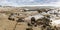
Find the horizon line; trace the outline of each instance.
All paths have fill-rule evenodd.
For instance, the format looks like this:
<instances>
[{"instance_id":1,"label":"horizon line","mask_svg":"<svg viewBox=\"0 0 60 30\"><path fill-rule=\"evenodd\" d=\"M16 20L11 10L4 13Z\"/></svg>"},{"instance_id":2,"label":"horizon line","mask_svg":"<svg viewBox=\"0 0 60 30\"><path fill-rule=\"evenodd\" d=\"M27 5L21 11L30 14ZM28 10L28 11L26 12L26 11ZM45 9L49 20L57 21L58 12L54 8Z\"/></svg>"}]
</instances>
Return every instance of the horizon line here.
<instances>
[{"instance_id":1,"label":"horizon line","mask_svg":"<svg viewBox=\"0 0 60 30\"><path fill-rule=\"evenodd\" d=\"M60 6L56 5L22 5L17 6L19 5L15 6L15 5L12 7L27 7L25 6L29 7L27 6L31 7L32 6L32 7L37 6L49 6L56 7L60 7ZM13 6L11 5L0 5L3 6Z\"/></svg>"}]
</instances>

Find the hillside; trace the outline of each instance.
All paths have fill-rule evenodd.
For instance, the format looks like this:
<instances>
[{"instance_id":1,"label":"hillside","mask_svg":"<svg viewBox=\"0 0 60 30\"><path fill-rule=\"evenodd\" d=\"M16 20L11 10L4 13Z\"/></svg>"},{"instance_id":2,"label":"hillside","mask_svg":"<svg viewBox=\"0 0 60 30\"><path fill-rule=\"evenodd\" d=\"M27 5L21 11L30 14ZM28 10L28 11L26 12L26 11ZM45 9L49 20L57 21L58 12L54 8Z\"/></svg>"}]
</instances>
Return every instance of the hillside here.
<instances>
[{"instance_id":1,"label":"hillside","mask_svg":"<svg viewBox=\"0 0 60 30\"><path fill-rule=\"evenodd\" d=\"M31 30L33 29L33 30L41 30L42 28L41 27L42 25L40 26L40 24L39 23L41 23L41 21L40 20L42 20L43 21L42 23L44 24L43 22L45 22L45 21L43 21L43 20L45 20L45 19L42 19L43 17L50 15L52 17L50 18L52 20L52 25L56 25L57 27L59 27L59 25L57 25L57 23L54 21L57 20L58 23L58 20L60 21L59 19L60 19L60 15L59 15L60 9L59 8L51 7L51 6L35 6L35 7L12 7L12 6L0 6L0 30L26 30L27 28L32 28ZM37 23L37 27L34 26L34 25L30 25L30 26L28 26L28 23L30 23L31 22L31 19L32 17L35 17L36 20L36 23ZM26 10L27 8L28 10L36 10L36 11L28 11ZM17 20L20 20L20 18L23 19L21 21L17 21ZM37 11L37 9L39 9L39 12ZM49 9L49 11L45 9ZM41 10L41 9L44 9L44 10ZM11 18L11 20L8 19ZM45 12L45 10L47 11ZM56 23L56 24L53 23ZM53 9L51 10L51 9ZM39 12L41 12L39 13ZM54 11L55 11L55 12ZM58 12L59 11L59 12ZM22 21L23 20L23 21ZM21 21L22 21L22 22ZM48 23L48 22L47 22ZM60 23L59 24L60 24ZM46 27L47 28L47 27ZM43 29L44 29L44 28Z\"/></svg>"}]
</instances>

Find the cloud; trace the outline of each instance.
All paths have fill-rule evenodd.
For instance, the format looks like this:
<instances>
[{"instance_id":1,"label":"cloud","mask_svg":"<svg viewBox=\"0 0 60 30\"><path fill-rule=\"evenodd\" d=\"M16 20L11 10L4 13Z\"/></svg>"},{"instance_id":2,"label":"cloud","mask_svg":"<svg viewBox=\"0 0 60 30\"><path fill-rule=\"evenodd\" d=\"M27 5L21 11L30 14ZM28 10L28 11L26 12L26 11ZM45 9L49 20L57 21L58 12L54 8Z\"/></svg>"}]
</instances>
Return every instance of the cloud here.
<instances>
[{"instance_id":1,"label":"cloud","mask_svg":"<svg viewBox=\"0 0 60 30\"><path fill-rule=\"evenodd\" d=\"M50 2L49 5L51 6L55 6L60 7L60 1L55 1L57 2ZM48 3L47 2L47 4L48 4Z\"/></svg>"},{"instance_id":2,"label":"cloud","mask_svg":"<svg viewBox=\"0 0 60 30\"><path fill-rule=\"evenodd\" d=\"M7 6L17 6L17 3L6 1L8 0L1 0L3 1L0 0L0 5Z\"/></svg>"},{"instance_id":3,"label":"cloud","mask_svg":"<svg viewBox=\"0 0 60 30\"><path fill-rule=\"evenodd\" d=\"M16 6L27 5L41 5L44 6L42 5L49 6L60 6L60 0L0 0L0 5L4 5L11 6Z\"/></svg>"}]
</instances>

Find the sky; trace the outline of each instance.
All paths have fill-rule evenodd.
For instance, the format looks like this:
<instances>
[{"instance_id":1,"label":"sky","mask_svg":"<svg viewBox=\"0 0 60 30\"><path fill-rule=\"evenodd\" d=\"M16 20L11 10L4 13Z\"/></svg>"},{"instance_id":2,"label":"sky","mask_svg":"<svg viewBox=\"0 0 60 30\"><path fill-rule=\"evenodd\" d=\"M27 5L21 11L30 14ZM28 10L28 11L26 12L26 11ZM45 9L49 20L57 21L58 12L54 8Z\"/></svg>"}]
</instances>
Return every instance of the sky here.
<instances>
[{"instance_id":1,"label":"sky","mask_svg":"<svg viewBox=\"0 0 60 30\"><path fill-rule=\"evenodd\" d=\"M59 8L60 4L60 0L0 0L0 5L7 6L29 6L27 5L34 6L58 6Z\"/></svg>"}]
</instances>

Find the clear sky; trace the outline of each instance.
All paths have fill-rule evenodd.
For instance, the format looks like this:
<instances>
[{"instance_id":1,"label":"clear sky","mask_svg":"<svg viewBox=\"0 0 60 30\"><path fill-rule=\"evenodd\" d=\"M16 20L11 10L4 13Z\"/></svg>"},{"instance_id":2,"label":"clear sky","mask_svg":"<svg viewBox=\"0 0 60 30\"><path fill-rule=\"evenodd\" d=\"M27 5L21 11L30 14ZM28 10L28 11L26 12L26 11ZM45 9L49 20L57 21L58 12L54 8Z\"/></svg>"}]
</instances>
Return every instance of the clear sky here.
<instances>
[{"instance_id":1,"label":"clear sky","mask_svg":"<svg viewBox=\"0 0 60 30\"><path fill-rule=\"evenodd\" d=\"M37 5L48 6L60 6L60 0L0 0L0 5L4 5L11 6L17 6L28 5Z\"/></svg>"}]
</instances>

